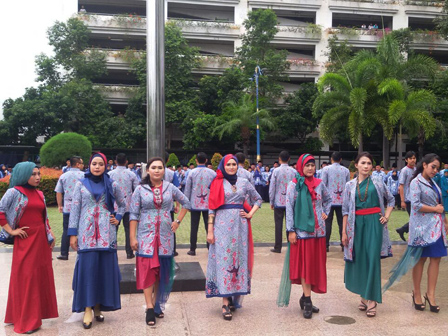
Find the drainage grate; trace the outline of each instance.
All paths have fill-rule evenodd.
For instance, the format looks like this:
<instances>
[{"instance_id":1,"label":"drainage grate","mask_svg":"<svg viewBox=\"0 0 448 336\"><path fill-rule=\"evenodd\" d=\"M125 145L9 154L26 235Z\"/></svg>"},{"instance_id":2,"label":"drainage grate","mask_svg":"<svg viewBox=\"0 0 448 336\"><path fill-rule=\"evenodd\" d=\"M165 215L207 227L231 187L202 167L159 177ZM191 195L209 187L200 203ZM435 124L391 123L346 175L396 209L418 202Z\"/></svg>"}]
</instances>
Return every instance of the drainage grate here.
<instances>
[{"instance_id":1,"label":"drainage grate","mask_svg":"<svg viewBox=\"0 0 448 336\"><path fill-rule=\"evenodd\" d=\"M335 315L337 316L329 316L324 319L325 321L325 322L338 325L348 325L356 323L356 320L353 318L346 316L339 316Z\"/></svg>"}]
</instances>

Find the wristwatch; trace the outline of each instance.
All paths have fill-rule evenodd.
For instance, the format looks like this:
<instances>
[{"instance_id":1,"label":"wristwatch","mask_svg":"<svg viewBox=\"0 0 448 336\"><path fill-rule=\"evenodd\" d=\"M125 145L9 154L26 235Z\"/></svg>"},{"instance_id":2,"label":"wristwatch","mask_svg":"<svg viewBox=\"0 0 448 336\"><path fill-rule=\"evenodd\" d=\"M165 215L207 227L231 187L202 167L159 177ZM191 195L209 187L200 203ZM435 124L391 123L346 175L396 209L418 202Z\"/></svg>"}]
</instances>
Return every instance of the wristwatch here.
<instances>
[{"instance_id":1,"label":"wristwatch","mask_svg":"<svg viewBox=\"0 0 448 336\"><path fill-rule=\"evenodd\" d=\"M177 222L180 226L181 221L178 219L176 219L175 222Z\"/></svg>"}]
</instances>

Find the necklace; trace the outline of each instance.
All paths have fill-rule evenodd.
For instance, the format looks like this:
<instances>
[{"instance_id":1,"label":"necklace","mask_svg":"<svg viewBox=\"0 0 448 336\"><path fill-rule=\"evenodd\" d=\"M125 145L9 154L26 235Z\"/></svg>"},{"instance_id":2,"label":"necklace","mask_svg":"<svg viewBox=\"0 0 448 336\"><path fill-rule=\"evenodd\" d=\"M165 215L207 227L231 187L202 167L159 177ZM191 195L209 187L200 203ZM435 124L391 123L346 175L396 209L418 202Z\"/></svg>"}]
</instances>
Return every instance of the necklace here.
<instances>
[{"instance_id":1,"label":"necklace","mask_svg":"<svg viewBox=\"0 0 448 336\"><path fill-rule=\"evenodd\" d=\"M231 188L231 189L235 194L237 192L237 188L236 185L232 185Z\"/></svg>"},{"instance_id":2,"label":"necklace","mask_svg":"<svg viewBox=\"0 0 448 336\"><path fill-rule=\"evenodd\" d=\"M367 185L365 190L364 199L361 198L361 194L359 184L359 177L357 177L357 189L358 197L360 201L361 202L365 202L367 199L368 195L368 191L370 180L369 176L368 178Z\"/></svg>"}]
</instances>

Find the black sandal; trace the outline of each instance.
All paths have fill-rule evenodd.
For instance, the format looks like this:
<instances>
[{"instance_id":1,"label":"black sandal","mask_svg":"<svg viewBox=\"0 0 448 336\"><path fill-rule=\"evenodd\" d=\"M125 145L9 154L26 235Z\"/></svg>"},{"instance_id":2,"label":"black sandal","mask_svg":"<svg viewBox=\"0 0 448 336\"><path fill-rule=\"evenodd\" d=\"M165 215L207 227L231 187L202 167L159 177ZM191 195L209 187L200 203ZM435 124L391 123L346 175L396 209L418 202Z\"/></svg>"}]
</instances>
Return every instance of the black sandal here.
<instances>
[{"instance_id":1,"label":"black sandal","mask_svg":"<svg viewBox=\"0 0 448 336\"><path fill-rule=\"evenodd\" d=\"M376 304L372 307L366 310L366 313L367 317L375 317L376 315L377 302L374 303Z\"/></svg>"},{"instance_id":2,"label":"black sandal","mask_svg":"<svg viewBox=\"0 0 448 336\"><path fill-rule=\"evenodd\" d=\"M155 312L155 317L158 318L164 318L164 313L163 312L159 313Z\"/></svg>"},{"instance_id":3,"label":"black sandal","mask_svg":"<svg viewBox=\"0 0 448 336\"><path fill-rule=\"evenodd\" d=\"M224 320L231 321L232 319L232 314L228 305L224 305L223 304L222 309L225 309L225 312L222 313Z\"/></svg>"},{"instance_id":4,"label":"black sandal","mask_svg":"<svg viewBox=\"0 0 448 336\"><path fill-rule=\"evenodd\" d=\"M228 305L231 312L234 312L236 309L235 305L234 305L232 297L228 297Z\"/></svg>"},{"instance_id":5,"label":"black sandal","mask_svg":"<svg viewBox=\"0 0 448 336\"><path fill-rule=\"evenodd\" d=\"M146 311L146 324L149 326L154 326L156 323L154 308L148 308Z\"/></svg>"}]
</instances>

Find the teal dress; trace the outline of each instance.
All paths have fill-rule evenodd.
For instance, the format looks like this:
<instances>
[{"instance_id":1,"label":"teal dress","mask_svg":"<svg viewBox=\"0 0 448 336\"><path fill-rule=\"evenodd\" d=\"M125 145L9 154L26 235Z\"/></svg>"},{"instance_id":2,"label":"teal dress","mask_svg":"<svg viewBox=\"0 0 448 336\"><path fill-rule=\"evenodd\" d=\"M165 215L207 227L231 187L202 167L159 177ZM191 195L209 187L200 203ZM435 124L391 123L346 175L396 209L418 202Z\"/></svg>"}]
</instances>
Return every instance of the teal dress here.
<instances>
[{"instance_id":1,"label":"teal dress","mask_svg":"<svg viewBox=\"0 0 448 336\"><path fill-rule=\"evenodd\" d=\"M345 282L347 290L360 295L363 299L371 300L382 303L381 282L381 250L383 234L383 225L379 222L380 215L379 213L368 215L356 215L355 226L353 260L352 262L347 261L345 265ZM370 179L366 200L362 203L358 195L356 195L356 210L376 207L380 207L379 198L375 186ZM359 184L361 197L364 199L368 178Z\"/></svg>"}]
</instances>

